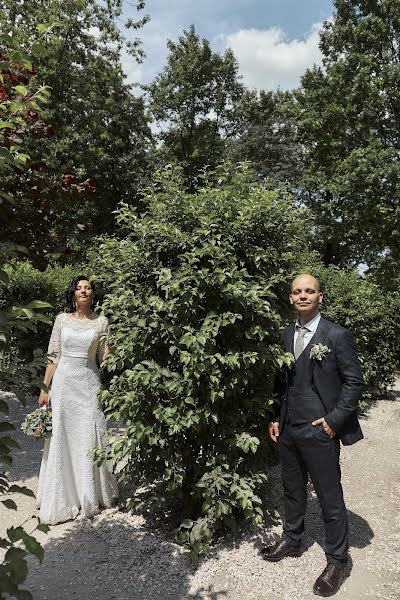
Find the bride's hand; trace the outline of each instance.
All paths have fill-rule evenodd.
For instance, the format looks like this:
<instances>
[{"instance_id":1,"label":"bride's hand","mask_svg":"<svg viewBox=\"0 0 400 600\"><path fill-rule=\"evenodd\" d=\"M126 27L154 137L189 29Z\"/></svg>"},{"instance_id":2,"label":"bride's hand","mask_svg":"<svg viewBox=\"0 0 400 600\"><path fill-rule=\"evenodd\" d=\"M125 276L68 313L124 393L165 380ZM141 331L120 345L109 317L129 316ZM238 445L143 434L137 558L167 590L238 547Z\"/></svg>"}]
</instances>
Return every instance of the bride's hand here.
<instances>
[{"instance_id":1,"label":"bride's hand","mask_svg":"<svg viewBox=\"0 0 400 600\"><path fill-rule=\"evenodd\" d=\"M47 393L42 390L40 393L38 401L38 404L40 408L45 405L48 406L48 393Z\"/></svg>"}]
</instances>

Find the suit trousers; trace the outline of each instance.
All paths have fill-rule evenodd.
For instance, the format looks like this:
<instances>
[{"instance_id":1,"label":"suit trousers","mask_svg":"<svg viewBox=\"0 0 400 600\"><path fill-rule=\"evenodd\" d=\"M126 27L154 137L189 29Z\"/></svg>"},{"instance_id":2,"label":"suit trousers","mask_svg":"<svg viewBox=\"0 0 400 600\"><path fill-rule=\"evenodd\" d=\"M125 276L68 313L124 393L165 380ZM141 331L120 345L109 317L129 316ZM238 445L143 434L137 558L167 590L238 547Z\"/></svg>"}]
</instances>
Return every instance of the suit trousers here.
<instances>
[{"instance_id":1,"label":"suit trousers","mask_svg":"<svg viewBox=\"0 0 400 600\"><path fill-rule=\"evenodd\" d=\"M313 426L310 422L292 426L290 421L285 423L279 442L279 449L284 492L284 507L285 513L283 531L283 538L293 545L300 546L304 527L304 521L307 503L307 485L309 473L320 503L325 527L326 544L325 552L328 563L332 563L339 568L345 568L348 558L348 524L341 483L341 474L339 461L340 453L340 443L338 439L330 438L321 425Z\"/></svg>"}]
</instances>

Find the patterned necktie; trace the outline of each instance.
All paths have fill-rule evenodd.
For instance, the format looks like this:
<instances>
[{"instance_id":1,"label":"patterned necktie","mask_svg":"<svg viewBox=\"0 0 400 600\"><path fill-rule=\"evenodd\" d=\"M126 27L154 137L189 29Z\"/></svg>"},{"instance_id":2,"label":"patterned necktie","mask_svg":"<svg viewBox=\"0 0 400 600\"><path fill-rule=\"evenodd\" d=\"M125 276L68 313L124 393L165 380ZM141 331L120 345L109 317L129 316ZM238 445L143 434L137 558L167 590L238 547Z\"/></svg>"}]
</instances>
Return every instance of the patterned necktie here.
<instances>
[{"instance_id":1,"label":"patterned necktie","mask_svg":"<svg viewBox=\"0 0 400 600\"><path fill-rule=\"evenodd\" d=\"M304 337L309 330L308 328L304 327L298 327L297 325L297 331L298 333L294 349L294 354L296 362L304 349Z\"/></svg>"}]
</instances>

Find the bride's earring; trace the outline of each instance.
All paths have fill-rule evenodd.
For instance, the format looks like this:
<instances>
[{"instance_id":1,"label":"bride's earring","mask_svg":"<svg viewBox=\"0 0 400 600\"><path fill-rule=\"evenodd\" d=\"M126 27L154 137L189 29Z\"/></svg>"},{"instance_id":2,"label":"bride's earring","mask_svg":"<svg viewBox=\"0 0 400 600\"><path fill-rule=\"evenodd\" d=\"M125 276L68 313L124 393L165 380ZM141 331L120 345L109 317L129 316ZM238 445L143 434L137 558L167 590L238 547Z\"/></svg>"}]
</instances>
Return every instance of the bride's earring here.
<instances>
[{"instance_id":1,"label":"bride's earring","mask_svg":"<svg viewBox=\"0 0 400 600\"><path fill-rule=\"evenodd\" d=\"M76 304L74 300L72 302L73 309L75 312L76 308Z\"/></svg>"}]
</instances>

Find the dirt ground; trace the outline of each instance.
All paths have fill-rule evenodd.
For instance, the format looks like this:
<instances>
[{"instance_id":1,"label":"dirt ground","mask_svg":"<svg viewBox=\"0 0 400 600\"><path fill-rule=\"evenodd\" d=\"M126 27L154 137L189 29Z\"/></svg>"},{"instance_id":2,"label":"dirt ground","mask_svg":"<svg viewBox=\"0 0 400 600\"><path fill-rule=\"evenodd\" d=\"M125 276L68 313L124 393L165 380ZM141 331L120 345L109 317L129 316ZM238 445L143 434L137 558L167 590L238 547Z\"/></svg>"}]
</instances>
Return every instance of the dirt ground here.
<instances>
[{"instance_id":1,"label":"dirt ground","mask_svg":"<svg viewBox=\"0 0 400 600\"><path fill-rule=\"evenodd\" d=\"M234 537L230 537L214 547L212 554L195 569L189 566L180 548L167 540L160 529L139 515L130 515L117 508L104 511L92 520L82 519L51 527L50 533L36 535L45 548L45 560L40 564L34 557L30 561L30 571L25 587L31 591L35 600L261 600L299 600L315 598L312 592L313 582L325 566L323 549L324 538L320 509L314 493L310 487L306 534L301 557L286 559L277 564L266 563L259 555L261 544L279 535L281 525L273 525L267 518L265 527L246 526ZM400 382L386 400L378 401L361 421L365 439L352 447L342 448L343 483L350 527L350 559L349 575L337 596L338 600L400 600ZM16 436L22 448L15 452L11 481L30 486L35 492L43 443L18 432ZM0 532L12 525L17 525L36 513L34 499L20 496L18 512L0 507ZM269 503L280 512L283 508L279 468L270 471ZM24 409L12 399L10 420L19 424L33 406Z\"/></svg>"}]
</instances>

